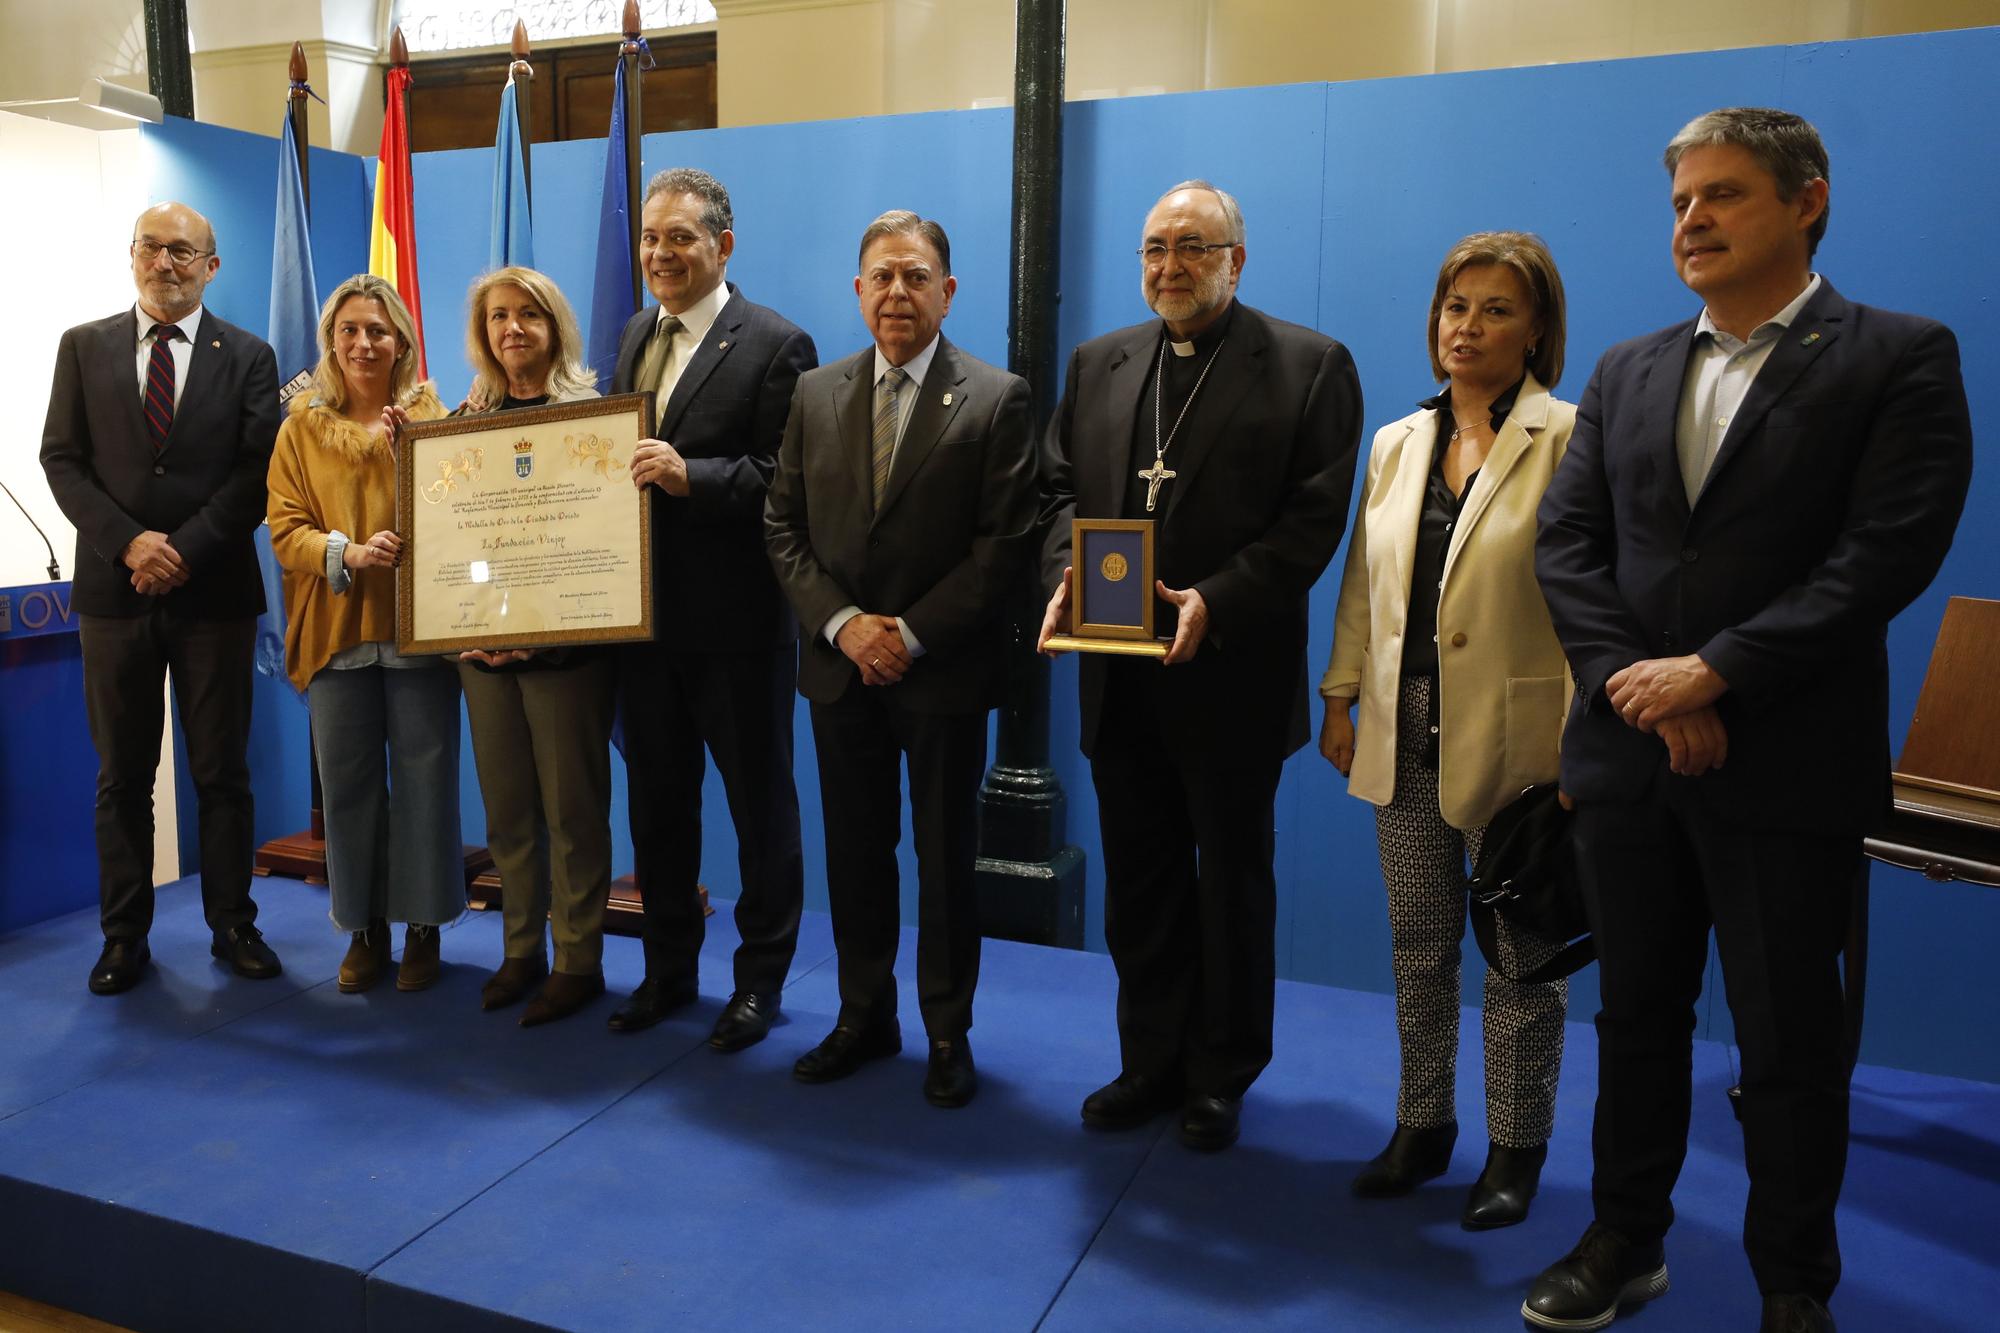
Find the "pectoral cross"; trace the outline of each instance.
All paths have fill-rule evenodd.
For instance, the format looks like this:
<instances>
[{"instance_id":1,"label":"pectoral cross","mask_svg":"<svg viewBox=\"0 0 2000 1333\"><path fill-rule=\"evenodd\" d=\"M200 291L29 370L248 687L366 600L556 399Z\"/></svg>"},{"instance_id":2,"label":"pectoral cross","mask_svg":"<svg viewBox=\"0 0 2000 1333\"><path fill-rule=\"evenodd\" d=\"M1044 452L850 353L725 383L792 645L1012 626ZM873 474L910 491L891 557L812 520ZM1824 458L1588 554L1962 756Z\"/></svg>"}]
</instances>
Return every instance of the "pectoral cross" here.
<instances>
[{"instance_id":1,"label":"pectoral cross","mask_svg":"<svg viewBox=\"0 0 2000 1333\"><path fill-rule=\"evenodd\" d=\"M1155 510L1159 489L1163 483L1176 477L1177 473L1165 467L1163 457L1157 455L1150 468L1139 471L1136 475L1149 483L1145 507L1149 513Z\"/></svg>"}]
</instances>

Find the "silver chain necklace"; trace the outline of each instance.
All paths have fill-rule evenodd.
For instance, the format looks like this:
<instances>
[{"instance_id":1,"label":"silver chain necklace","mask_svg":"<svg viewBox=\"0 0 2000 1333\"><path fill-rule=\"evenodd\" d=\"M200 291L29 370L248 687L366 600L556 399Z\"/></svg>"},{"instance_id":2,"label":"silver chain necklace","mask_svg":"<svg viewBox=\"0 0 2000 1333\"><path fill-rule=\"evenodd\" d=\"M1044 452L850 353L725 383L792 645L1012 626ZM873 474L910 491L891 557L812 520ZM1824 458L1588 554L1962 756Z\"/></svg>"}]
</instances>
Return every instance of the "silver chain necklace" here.
<instances>
[{"instance_id":1,"label":"silver chain necklace","mask_svg":"<svg viewBox=\"0 0 2000 1333\"><path fill-rule=\"evenodd\" d=\"M1166 481L1177 477L1177 472L1167 469L1164 464L1164 454L1173 442L1219 353L1226 342L1226 334L1218 343L1203 366L1171 429L1162 437L1164 367L1168 341L1163 337L1156 362L1155 381L1155 458L1151 466L1136 473L1139 478L1148 482L1146 508L1149 513L1155 510L1160 487Z\"/></svg>"}]
</instances>

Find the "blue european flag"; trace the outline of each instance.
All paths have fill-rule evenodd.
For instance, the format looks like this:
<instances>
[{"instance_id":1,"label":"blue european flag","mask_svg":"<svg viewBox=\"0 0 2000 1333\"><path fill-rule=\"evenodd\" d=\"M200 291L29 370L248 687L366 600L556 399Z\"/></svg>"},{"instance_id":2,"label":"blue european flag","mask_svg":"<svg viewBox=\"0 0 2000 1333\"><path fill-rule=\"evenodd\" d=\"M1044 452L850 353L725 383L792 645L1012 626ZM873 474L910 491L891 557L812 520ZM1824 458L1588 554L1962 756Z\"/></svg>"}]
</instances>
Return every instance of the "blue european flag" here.
<instances>
[{"instance_id":1,"label":"blue european flag","mask_svg":"<svg viewBox=\"0 0 2000 1333\"><path fill-rule=\"evenodd\" d=\"M298 163L298 152L290 114L283 118L276 193L276 227L271 276L267 339L276 354L281 402L288 403L293 395L309 387L318 358L317 339L318 300L309 239L309 219Z\"/></svg>"},{"instance_id":2,"label":"blue european flag","mask_svg":"<svg viewBox=\"0 0 2000 1333\"><path fill-rule=\"evenodd\" d=\"M515 85L511 77L502 93L496 135L488 270L510 265L533 267L532 225L525 148L519 132Z\"/></svg>"},{"instance_id":3,"label":"blue european flag","mask_svg":"<svg viewBox=\"0 0 2000 1333\"><path fill-rule=\"evenodd\" d=\"M627 175L627 127L625 111L625 61L619 59L616 69L599 216L596 265L587 345L589 363L597 372L600 391L610 392L622 330L636 309L634 297L634 250Z\"/></svg>"}]
</instances>

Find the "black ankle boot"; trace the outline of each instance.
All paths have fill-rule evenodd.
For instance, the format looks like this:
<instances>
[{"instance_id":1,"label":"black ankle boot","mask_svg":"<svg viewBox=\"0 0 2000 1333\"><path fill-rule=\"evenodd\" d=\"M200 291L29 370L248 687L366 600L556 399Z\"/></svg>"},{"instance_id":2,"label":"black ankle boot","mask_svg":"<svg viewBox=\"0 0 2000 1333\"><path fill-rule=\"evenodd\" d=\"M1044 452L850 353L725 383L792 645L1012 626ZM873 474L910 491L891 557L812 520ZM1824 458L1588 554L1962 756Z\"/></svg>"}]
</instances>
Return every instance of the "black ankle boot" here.
<instances>
[{"instance_id":1,"label":"black ankle boot","mask_svg":"<svg viewBox=\"0 0 2000 1333\"><path fill-rule=\"evenodd\" d=\"M1478 1231L1514 1225L1526 1219L1530 1202L1537 1192L1540 1174L1547 1155L1547 1143L1528 1148L1515 1148L1493 1143L1481 1175L1471 1189L1461 1220L1464 1229Z\"/></svg>"},{"instance_id":2,"label":"black ankle boot","mask_svg":"<svg viewBox=\"0 0 2000 1333\"><path fill-rule=\"evenodd\" d=\"M1458 1130L1455 1122L1440 1126L1413 1129L1398 1124L1387 1147L1363 1168L1352 1184L1353 1193L1363 1198L1386 1198L1406 1194L1423 1182L1441 1175L1448 1169Z\"/></svg>"}]
</instances>

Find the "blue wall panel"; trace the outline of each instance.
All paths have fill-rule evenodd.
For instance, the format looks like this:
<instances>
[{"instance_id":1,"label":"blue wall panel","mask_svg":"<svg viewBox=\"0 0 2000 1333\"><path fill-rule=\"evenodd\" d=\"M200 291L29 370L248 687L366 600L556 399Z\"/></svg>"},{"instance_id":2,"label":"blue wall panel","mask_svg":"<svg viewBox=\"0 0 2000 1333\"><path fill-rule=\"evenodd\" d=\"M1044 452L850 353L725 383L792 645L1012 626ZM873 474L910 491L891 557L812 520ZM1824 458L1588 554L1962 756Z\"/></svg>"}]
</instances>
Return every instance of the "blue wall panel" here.
<instances>
[{"instance_id":1,"label":"blue wall panel","mask_svg":"<svg viewBox=\"0 0 2000 1333\"><path fill-rule=\"evenodd\" d=\"M1658 152L1673 130L1700 110L1738 102L1791 105L1820 124L1833 155L1835 211L1820 266L1852 298L1935 314L1960 332L1977 423L2000 411L1990 310L2000 283L1986 259L2000 230L1993 185L1966 167L1987 160L2000 96L1986 74L2000 58L2000 31L1989 29L1882 40L1414 78L1079 103L1067 107L1060 342L1063 347L1145 317L1132 251L1145 209L1174 180L1205 175L1240 195L1249 221L1245 300L1341 338L1360 364L1370 433L1431 392L1421 328L1438 258L1458 235L1495 226L1532 228L1549 239L1569 283L1571 328L1565 396L1579 396L1597 355L1613 341L1686 317L1697 308L1667 262L1670 218ZM1004 360L1011 118L1001 110L667 134L644 141L644 167L704 166L730 184L739 219L731 279L808 328L829 360L865 343L850 284L857 233L883 207L910 206L947 224L961 287L946 332L987 360ZM1975 1016L1993 1011L2000 989L1982 955L2000 933L2000 895L1877 870L1869 1059L2000 1079L2000 1059ZM1370 813L1309 748L1289 763L1278 806L1280 970L1288 977L1387 989L1386 923ZM255 246L268 247L272 140L180 124L154 134L173 193L218 216L236 260L214 288L219 312L260 328L267 277ZM423 154L416 165L419 241L433 371L448 402L465 390L462 295L486 259L489 152ZM536 146L537 253L587 318L602 144ZM2000 560L1981 515L2000 499L2000 484L1983 469L1975 476L1972 514L1936 588L1892 627L1892 736L1905 729L1946 594L1992 592ZM1070 836L1089 858L1088 946L1103 948L1096 811L1087 768L1076 751L1075 664L1057 662L1053 672L1053 759L1070 799ZM317 165L314 210L323 287L366 260L365 167L355 158ZM804 708L796 730L810 902L824 904L817 787ZM704 879L724 895L735 892L734 838L715 782L708 787ZM1335 571L1314 591L1314 669L1328 651ZM466 837L483 829L467 754ZM1588 972L1573 995L1573 1013L1595 1006ZM1922 98L1884 99L1884 88L1922 89ZM1480 974L1470 949L1468 991Z\"/></svg>"}]
</instances>

